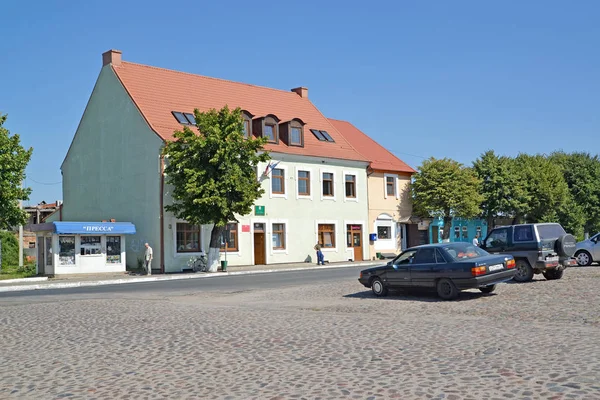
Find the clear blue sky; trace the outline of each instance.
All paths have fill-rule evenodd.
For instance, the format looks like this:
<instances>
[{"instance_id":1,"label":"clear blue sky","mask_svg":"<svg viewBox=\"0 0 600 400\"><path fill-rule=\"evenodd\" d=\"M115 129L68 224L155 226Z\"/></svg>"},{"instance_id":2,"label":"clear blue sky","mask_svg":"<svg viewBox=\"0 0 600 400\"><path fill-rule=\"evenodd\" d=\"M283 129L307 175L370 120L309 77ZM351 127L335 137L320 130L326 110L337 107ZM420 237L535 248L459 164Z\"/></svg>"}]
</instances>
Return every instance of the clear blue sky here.
<instances>
[{"instance_id":1,"label":"clear blue sky","mask_svg":"<svg viewBox=\"0 0 600 400\"><path fill-rule=\"evenodd\" d=\"M555 150L600 152L600 2L592 0L566 1L376 1L230 1L224 2L186 1L114 1L4 0L0 9L0 112L10 114L6 125L12 132L20 134L24 145L35 147L26 184L34 189L29 203L62 199L60 168L101 67L101 53L111 48L122 49L124 60L287 90L300 85L309 87L309 98L329 117L348 120L415 168L427 157L450 157L468 165L488 148L511 157L519 152L548 153Z\"/></svg>"}]
</instances>

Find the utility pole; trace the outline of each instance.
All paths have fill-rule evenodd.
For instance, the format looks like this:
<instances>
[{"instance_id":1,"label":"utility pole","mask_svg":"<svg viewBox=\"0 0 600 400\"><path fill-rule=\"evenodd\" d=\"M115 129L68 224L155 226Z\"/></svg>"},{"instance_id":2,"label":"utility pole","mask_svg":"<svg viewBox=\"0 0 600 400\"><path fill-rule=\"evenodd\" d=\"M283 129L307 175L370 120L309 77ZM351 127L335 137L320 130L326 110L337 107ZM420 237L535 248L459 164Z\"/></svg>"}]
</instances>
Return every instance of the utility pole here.
<instances>
[{"instance_id":1,"label":"utility pole","mask_svg":"<svg viewBox=\"0 0 600 400\"><path fill-rule=\"evenodd\" d=\"M23 225L20 224L19 227L19 267L22 268L23 266ZM21 211L22 209L22 200L19 200L19 207Z\"/></svg>"}]
</instances>

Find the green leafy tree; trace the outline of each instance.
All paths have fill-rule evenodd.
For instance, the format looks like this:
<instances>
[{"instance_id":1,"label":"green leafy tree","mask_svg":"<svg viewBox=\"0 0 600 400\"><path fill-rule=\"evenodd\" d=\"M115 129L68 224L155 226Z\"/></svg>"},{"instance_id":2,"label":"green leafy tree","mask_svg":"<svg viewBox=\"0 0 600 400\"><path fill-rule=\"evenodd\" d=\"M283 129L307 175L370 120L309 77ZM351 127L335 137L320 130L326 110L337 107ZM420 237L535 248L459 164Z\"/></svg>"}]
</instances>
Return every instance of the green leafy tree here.
<instances>
[{"instance_id":1,"label":"green leafy tree","mask_svg":"<svg viewBox=\"0 0 600 400\"><path fill-rule=\"evenodd\" d=\"M480 190L481 181L472 169L464 166L456 161L447 158L441 159L430 158L422 163L417 172L413 176L411 187L411 192L413 200L413 209L416 214L422 217L442 217L444 221L443 239L448 239L450 235L452 217L458 217L471 218L479 215L481 211L479 207L483 200Z\"/></svg>"},{"instance_id":2,"label":"green leafy tree","mask_svg":"<svg viewBox=\"0 0 600 400\"><path fill-rule=\"evenodd\" d=\"M561 167L550 159L544 155L535 155L519 154L514 160L520 171L520 177L525 183L525 188L527 192L528 204L524 215L519 217L519 222L523 219L527 222L560 222L560 214L565 211L568 204L570 195L568 187L564 179Z\"/></svg>"},{"instance_id":3,"label":"green leafy tree","mask_svg":"<svg viewBox=\"0 0 600 400\"><path fill-rule=\"evenodd\" d=\"M235 215L245 215L250 213L255 202L264 192L257 178L256 170L258 163L267 161L270 157L263 149L266 138L244 138L241 112L239 108L232 111L226 106L218 111L213 109L207 112L194 111L197 130L184 126L184 130L175 132L173 141L166 142L163 154L168 161L165 168L166 182L172 186L173 203L164 208L192 224L214 224L212 229L208 255L209 272L217 271L220 251L221 237L227 223L237 220Z\"/></svg>"},{"instance_id":4,"label":"green leafy tree","mask_svg":"<svg viewBox=\"0 0 600 400\"><path fill-rule=\"evenodd\" d=\"M482 216L487 220L488 230L492 229L494 225L494 219L501 216L506 217L514 217L518 215L523 215L527 210L529 198L524 182L520 175L520 171L513 159L503 156L496 155L492 149L481 155L473 164L473 169L482 182L481 191L483 197L483 201L481 205Z\"/></svg>"},{"instance_id":5,"label":"green leafy tree","mask_svg":"<svg viewBox=\"0 0 600 400\"><path fill-rule=\"evenodd\" d=\"M16 134L11 136L9 130L3 126L7 118L7 115L0 115L0 229L9 229L14 226L24 224L27 219L27 215L19 206L19 200L28 200L31 192L31 188L24 188L20 185L25 178L25 170L30 160L33 150L32 148L27 150L20 145L20 137Z\"/></svg>"}]
</instances>

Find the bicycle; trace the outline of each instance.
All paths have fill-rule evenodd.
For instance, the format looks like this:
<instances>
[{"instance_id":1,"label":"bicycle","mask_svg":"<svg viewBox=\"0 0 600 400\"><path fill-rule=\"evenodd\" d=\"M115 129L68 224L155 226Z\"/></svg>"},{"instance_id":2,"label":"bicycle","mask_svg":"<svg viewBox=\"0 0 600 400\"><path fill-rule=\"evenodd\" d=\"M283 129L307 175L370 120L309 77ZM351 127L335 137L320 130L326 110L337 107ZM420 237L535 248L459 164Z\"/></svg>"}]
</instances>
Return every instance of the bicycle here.
<instances>
[{"instance_id":1,"label":"bicycle","mask_svg":"<svg viewBox=\"0 0 600 400\"><path fill-rule=\"evenodd\" d=\"M206 255L203 251L199 257L193 257L188 261L188 265L192 270L194 272L208 272L208 264Z\"/></svg>"}]
</instances>

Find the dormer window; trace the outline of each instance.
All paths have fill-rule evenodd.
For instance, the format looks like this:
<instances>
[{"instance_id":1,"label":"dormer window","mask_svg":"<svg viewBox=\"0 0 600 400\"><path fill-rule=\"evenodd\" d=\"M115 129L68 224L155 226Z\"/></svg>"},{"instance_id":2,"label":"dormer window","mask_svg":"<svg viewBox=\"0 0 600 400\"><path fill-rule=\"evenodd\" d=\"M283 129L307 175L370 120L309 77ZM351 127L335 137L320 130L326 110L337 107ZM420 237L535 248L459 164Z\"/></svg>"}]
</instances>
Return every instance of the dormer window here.
<instances>
[{"instance_id":1,"label":"dormer window","mask_svg":"<svg viewBox=\"0 0 600 400\"><path fill-rule=\"evenodd\" d=\"M293 127L291 128L290 141L290 145L302 146L302 128L297 127Z\"/></svg>"},{"instance_id":2,"label":"dormer window","mask_svg":"<svg viewBox=\"0 0 600 400\"><path fill-rule=\"evenodd\" d=\"M249 138L252 134L252 122L253 114L249 113L248 111L242 110L243 128L243 132L244 138Z\"/></svg>"},{"instance_id":3,"label":"dormer window","mask_svg":"<svg viewBox=\"0 0 600 400\"><path fill-rule=\"evenodd\" d=\"M279 130L280 137L283 142L289 146L293 146L304 147L304 122L298 118L295 118L285 123L281 123L279 127L280 131Z\"/></svg>"},{"instance_id":4,"label":"dormer window","mask_svg":"<svg viewBox=\"0 0 600 400\"><path fill-rule=\"evenodd\" d=\"M266 137L269 142L276 142L276 125L265 123L263 131L263 137Z\"/></svg>"},{"instance_id":5,"label":"dormer window","mask_svg":"<svg viewBox=\"0 0 600 400\"><path fill-rule=\"evenodd\" d=\"M268 143L279 143L279 118L272 114L270 114L264 117L254 119L252 124L253 132L254 136L261 136L267 138Z\"/></svg>"}]
</instances>

